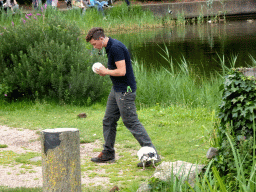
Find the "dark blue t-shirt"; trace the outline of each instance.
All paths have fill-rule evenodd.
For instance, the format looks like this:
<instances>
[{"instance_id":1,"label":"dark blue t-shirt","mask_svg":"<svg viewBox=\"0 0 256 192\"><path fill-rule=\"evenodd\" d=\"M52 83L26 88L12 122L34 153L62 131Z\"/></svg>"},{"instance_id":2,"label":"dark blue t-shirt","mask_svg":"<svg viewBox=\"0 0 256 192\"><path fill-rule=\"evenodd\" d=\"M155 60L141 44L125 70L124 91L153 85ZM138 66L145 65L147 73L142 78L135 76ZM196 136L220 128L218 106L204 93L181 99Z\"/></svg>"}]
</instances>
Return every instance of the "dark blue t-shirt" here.
<instances>
[{"instance_id":1,"label":"dark blue t-shirt","mask_svg":"<svg viewBox=\"0 0 256 192\"><path fill-rule=\"evenodd\" d=\"M115 62L123 60L125 60L126 66L126 75L124 76L110 76L111 79L113 84L114 90L117 92L126 92L127 90L127 86L131 86L132 92L135 92L137 87L136 88L136 83L132 67L130 56L128 51L125 45L119 41L115 39L113 39L109 37L109 39L108 43L106 47L106 52L108 56L108 69L112 70L117 69Z\"/></svg>"}]
</instances>

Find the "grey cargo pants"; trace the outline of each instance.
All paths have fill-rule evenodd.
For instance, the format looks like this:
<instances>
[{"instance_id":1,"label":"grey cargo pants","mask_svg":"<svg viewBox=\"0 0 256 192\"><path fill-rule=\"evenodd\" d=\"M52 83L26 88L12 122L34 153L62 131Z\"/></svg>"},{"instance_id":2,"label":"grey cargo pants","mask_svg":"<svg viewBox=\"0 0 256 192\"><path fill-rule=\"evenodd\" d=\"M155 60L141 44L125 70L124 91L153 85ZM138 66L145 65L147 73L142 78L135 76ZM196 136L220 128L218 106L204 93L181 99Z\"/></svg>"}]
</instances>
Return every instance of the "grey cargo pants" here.
<instances>
[{"instance_id":1,"label":"grey cargo pants","mask_svg":"<svg viewBox=\"0 0 256 192\"><path fill-rule=\"evenodd\" d=\"M145 146L155 147L153 145L150 138L145 129L138 119L136 111L135 100L136 96L136 92L117 92L112 88L108 98L106 110L105 115L103 121L103 133L105 142L103 152L103 153L110 154L114 155L115 153L114 147L116 136L116 132L117 122L121 116L124 124L130 131L142 147Z\"/></svg>"}]
</instances>

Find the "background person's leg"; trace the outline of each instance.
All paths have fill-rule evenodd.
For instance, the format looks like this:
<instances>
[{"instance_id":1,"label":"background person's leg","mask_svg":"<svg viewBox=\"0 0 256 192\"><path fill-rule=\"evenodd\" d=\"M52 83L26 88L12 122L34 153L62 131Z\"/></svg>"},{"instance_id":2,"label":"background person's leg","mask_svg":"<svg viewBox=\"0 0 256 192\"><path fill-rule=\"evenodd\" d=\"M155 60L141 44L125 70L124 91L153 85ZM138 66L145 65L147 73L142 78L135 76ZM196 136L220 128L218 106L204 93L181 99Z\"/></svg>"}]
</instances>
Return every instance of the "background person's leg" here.
<instances>
[{"instance_id":1,"label":"background person's leg","mask_svg":"<svg viewBox=\"0 0 256 192\"><path fill-rule=\"evenodd\" d=\"M100 2L99 1L95 1L95 5L97 5L97 10L101 12L102 12L103 16L104 15L104 11L102 6Z\"/></svg>"}]
</instances>

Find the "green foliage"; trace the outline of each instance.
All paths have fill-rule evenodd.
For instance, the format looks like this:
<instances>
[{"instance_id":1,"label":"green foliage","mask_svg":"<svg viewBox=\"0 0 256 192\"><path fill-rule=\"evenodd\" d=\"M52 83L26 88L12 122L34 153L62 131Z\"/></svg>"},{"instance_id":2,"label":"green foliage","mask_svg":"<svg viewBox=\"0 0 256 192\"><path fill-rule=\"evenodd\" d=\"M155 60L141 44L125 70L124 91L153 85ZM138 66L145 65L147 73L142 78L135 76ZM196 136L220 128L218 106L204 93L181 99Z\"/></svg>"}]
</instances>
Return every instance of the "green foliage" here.
<instances>
[{"instance_id":1,"label":"green foliage","mask_svg":"<svg viewBox=\"0 0 256 192\"><path fill-rule=\"evenodd\" d=\"M0 148L7 148L9 146L5 144L0 144Z\"/></svg>"},{"instance_id":2,"label":"green foliage","mask_svg":"<svg viewBox=\"0 0 256 192\"><path fill-rule=\"evenodd\" d=\"M84 41L80 36L83 32L73 23L63 19L59 16L45 18L44 16L38 13L33 15L26 15L27 19L22 19L20 25L13 25L5 27L0 27L1 36L0 37L0 97L8 96L10 98L24 97L34 99L56 99L60 101L69 102L90 103L100 99L106 95L106 89L108 89L109 82L107 78L102 78L92 72L91 65L96 61L104 63L107 59L104 57L96 57L91 50L87 49Z\"/></svg>"},{"instance_id":3,"label":"green foliage","mask_svg":"<svg viewBox=\"0 0 256 192\"><path fill-rule=\"evenodd\" d=\"M219 117L221 120L221 125L224 126L220 128L221 131L225 131L225 125L229 124L232 125L235 136L243 135L248 137L253 135L253 125L254 117L256 117L256 87L255 80L250 77L245 77L241 72L237 70L233 70L227 77L226 75L225 81L222 87L223 93L222 102L220 106L220 112Z\"/></svg>"},{"instance_id":4,"label":"green foliage","mask_svg":"<svg viewBox=\"0 0 256 192\"><path fill-rule=\"evenodd\" d=\"M224 176L226 180L229 184L231 188L236 187L237 183L234 178L237 174L238 170L238 166L235 162L240 162L243 172L244 177L247 179L249 178L254 162L255 153L254 150L255 138L253 137L255 124L254 123L255 119L256 107L256 88L255 79L252 77L247 77L242 74L242 72L236 69L232 69L229 73L225 78L224 84L221 86L222 92L222 102L220 106L220 110L219 114L220 122L218 126L218 131L219 155L215 157L215 166L219 171L221 176ZM240 160L234 158L234 150L238 152Z\"/></svg>"},{"instance_id":5,"label":"green foliage","mask_svg":"<svg viewBox=\"0 0 256 192\"><path fill-rule=\"evenodd\" d=\"M221 96L218 91L221 84L221 78L212 76L208 79L208 77L200 76L190 68L185 58L181 58L181 62L174 63L169 53L167 47L161 55L165 60L169 62L170 66L169 68L160 67L160 69L155 69L155 65L146 71L142 64L139 65L135 60L134 65L134 72L136 77L137 83L137 101L140 105L144 105L149 106L158 103L162 105L175 104L179 104L187 106L191 106L196 107L201 106L205 106L216 109L219 106L215 105L221 101Z\"/></svg>"},{"instance_id":6,"label":"green foliage","mask_svg":"<svg viewBox=\"0 0 256 192\"><path fill-rule=\"evenodd\" d=\"M159 178L151 177L149 181L149 185L151 190L149 191L156 192L162 192L183 191L188 191L189 187L190 186L186 183L181 180L183 179L178 179L177 177L172 174L170 179L166 181L160 180Z\"/></svg>"}]
</instances>

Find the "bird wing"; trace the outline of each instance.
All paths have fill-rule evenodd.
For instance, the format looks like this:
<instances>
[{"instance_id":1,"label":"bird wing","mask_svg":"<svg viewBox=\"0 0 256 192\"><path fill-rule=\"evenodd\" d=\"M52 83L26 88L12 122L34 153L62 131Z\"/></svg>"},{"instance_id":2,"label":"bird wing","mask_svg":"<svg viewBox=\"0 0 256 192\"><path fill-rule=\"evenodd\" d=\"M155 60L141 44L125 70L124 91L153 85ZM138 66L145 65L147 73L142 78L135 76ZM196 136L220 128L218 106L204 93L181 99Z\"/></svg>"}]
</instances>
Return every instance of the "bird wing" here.
<instances>
[{"instance_id":1,"label":"bird wing","mask_svg":"<svg viewBox=\"0 0 256 192\"><path fill-rule=\"evenodd\" d=\"M152 147L144 146L146 147L142 147L137 153L137 155L139 159L140 160L143 155L147 155L151 153L154 154L155 154L156 157L156 150Z\"/></svg>"}]
</instances>

